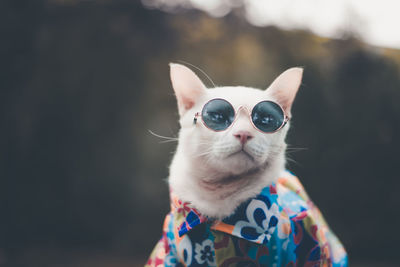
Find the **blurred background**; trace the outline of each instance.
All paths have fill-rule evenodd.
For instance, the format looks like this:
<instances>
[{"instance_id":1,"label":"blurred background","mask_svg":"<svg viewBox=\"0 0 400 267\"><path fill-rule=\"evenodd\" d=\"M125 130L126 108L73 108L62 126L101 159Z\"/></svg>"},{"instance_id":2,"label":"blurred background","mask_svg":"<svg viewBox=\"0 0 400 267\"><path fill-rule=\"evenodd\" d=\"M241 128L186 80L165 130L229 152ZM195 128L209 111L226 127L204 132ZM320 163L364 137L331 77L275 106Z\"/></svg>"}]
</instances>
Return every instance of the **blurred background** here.
<instances>
[{"instance_id":1,"label":"blurred background","mask_svg":"<svg viewBox=\"0 0 400 267\"><path fill-rule=\"evenodd\" d=\"M0 207L0 266L143 266L154 245L160 237L163 219L169 208L167 178L169 165L176 143L163 143L147 130L166 136L176 136L179 128L175 99L170 85L168 63L182 60L200 67L219 85L243 85L264 88L281 72L292 66L305 66L305 76L293 109L294 116L288 142L292 147L305 148L289 155L288 168L297 174L347 249L352 266L398 266L400 210L399 186L400 86L400 43L398 5L395 1L353 1L161 0L20 0L2 0L0 4ZM197 71L207 86L212 85Z\"/></svg>"}]
</instances>

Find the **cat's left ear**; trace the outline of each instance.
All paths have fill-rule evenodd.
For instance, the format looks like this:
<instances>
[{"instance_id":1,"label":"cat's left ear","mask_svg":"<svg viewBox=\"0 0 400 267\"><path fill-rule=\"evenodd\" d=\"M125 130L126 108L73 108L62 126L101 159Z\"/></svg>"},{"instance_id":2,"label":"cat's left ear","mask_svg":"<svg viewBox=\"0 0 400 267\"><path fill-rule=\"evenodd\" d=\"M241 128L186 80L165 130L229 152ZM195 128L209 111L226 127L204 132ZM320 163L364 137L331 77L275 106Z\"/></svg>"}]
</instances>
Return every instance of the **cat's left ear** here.
<instances>
[{"instance_id":1,"label":"cat's left ear","mask_svg":"<svg viewBox=\"0 0 400 267\"><path fill-rule=\"evenodd\" d=\"M282 107L287 115L290 115L291 107L301 83L303 74L303 68L295 67L296 68L291 68L287 70L277 77L273 82L268 88L266 92L274 98Z\"/></svg>"},{"instance_id":2,"label":"cat's left ear","mask_svg":"<svg viewBox=\"0 0 400 267\"><path fill-rule=\"evenodd\" d=\"M206 88L205 86L195 73L188 68L180 64L170 63L170 75L173 88L174 89L178 104L178 108L180 116L186 113L186 111L193 107L200 96L206 93Z\"/></svg>"}]
</instances>

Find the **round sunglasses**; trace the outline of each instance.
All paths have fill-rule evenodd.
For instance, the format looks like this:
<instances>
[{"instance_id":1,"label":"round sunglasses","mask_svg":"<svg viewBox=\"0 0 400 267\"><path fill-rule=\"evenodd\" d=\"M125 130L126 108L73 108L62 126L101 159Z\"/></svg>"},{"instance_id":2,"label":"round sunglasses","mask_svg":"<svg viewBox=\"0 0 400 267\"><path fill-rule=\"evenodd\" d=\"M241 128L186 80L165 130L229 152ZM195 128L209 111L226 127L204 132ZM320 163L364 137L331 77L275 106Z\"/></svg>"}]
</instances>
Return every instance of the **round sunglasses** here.
<instances>
[{"instance_id":1,"label":"round sunglasses","mask_svg":"<svg viewBox=\"0 0 400 267\"><path fill-rule=\"evenodd\" d=\"M195 114L194 121L196 125L198 117L201 117L204 125L211 130L219 132L228 129L236 119L236 115L242 108L247 110L248 115L250 116L253 127L264 133L272 133L279 130L288 122L289 118L284 112L284 111L280 105L272 101L262 101L256 104L250 112L246 107L242 106L239 107L236 113L232 105L226 100L220 98L216 98L209 101L203 106L202 111Z\"/></svg>"}]
</instances>

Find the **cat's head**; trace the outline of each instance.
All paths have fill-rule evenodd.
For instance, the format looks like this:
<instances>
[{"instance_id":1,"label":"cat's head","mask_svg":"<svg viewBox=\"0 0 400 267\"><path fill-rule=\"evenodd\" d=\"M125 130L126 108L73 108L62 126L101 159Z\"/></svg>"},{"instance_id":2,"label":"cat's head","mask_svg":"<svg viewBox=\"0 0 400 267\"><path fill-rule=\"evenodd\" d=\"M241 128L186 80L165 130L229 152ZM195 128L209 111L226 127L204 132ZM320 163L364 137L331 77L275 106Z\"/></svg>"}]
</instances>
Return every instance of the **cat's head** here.
<instances>
[{"instance_id":1,"label":"cat's head","mask_svg":"<svg viewBox=\"0 0 400 267\"><path fill-rule=\"evenodd\" d=\"M235 87L219 87L208 89L192 71L183 65L175 64L170 64L171 81L177 98L181 128L179 136L180 153L184 153L184 157L197 162L215 171L235 175L265 166L274 161L276 157L284 155L286 146L285 141L286 134L289 127L288 122L278 130L269 134L261 131L252 123L251 112L254 106L263 101L272 101L276 103L282 108L285 117L291 118L291 107L296 94L301 83L303 68L291 68L283 73L265 90L239 86ZM200 114L205 104L214 99L222 99L228 101L233 107L235 114L234 122L225 130L217 131L209 129L200 116L196 117L196 113Z\"/></svg>"}]
</instances>

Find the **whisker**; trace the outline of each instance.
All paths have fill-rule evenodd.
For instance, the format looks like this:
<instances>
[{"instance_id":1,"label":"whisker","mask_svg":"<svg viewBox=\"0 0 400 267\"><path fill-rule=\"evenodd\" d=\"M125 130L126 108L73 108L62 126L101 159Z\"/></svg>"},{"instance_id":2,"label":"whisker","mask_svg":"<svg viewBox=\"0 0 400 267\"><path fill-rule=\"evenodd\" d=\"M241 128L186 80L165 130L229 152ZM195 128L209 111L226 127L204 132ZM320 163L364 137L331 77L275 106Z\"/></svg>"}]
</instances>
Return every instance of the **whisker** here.
<instances>
[{"instance_id":1,"label":"whisker","mask_svg":"<svg viewBox=\"0 0 400 267\"><path fill-rule=\"evenodd\" d=\"M207 149L209 150L206 150L200 153L196 153L196 152L192 154L195 156L201 156L205 155L210 154L212 153L212 149Z\"/></svg>"},{"instance_id":2,"label":"whisker","mask_svg":"<svg viewBox=\"0 0 400 267\"><path fill-rule=\"evenodd\" d=\"M291 162L292 162L301 167L302 167L302 165L293 159L289 157L286 156L286 159Z\"/></svg>"},{"instance_id":3,"label":"whisker","mask_svg":"<svg viewBox=\"0 0 400 267\"><path fill-rule=\"evenodd\" d=\"M162 141L159 143L175 142L177 142L179 139L175 137L162 136L162 135L157 134L150 130L148 130L149 133L154 136L162 139L166 139Z\"/></svg>"},{"instance_id":4,"label":"whisker","mask_svg":"<svg viewBox=\"0 0 400 267\"><path fill-rule=\"evenodd\" d=\"M303 150L307 150L310 148L304 147L296 147L289 144L287 144L287 149L298 149Z\"/></svg>"},{"instance_id":5,"label":"whisker","mask_svg":"<svg viewBox=\"0 0 400 267\"><path fill-rule=\"evenodd\" d=\"M303 151L308 150L306 149L286 149L287 154L288 153L291 153Z\"/></svg>"},{"instance_id":6,"label":"whisker","mask_svg":"<svg viewBox=\"0 0 400 267\"><path fill-rule=\"evenodd\" d=\"M158 142L161 143L165 143L176 142L179 140L175 139L171 139L169 140L165 140Z\"/></svg>"},{"instance_id":7,"label":"whisker","mask_svg":"<svg viewBox=\"0 0 400 267\"><path fill-rule=\"evenodd\" d=\"M198 153L193 156L195 156L199 157L206 156L212 153L210 152L212 151L207 151L209 152Z\"/></svg>"},{"instance_id":8,"label":"whisker","mask_svg":"<svg viewBox=\"0 0 400 267\"><path fill-rule=\"evenodd\" d=\"M195 68L200 71L203 75L205 75L206 78L211 82L214 87L217 87L213 81L205 72L206 71L204 71L198 67L192 64L182 60L177 60L177 62L178 62L189 65L190 66Z\"/></svg>"}]
</instances>

